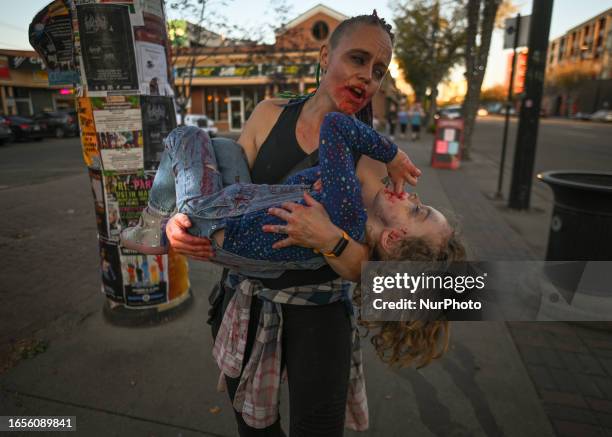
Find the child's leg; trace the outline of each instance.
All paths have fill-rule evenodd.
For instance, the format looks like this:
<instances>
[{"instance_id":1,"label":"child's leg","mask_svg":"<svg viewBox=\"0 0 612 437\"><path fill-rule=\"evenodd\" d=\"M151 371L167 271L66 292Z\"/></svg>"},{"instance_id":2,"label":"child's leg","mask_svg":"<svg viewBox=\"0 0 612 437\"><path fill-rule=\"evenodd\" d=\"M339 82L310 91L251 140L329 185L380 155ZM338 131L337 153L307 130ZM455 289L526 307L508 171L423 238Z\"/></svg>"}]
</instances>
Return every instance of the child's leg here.
<instances>
[{"instance_id":1,"label":"child's leg","mask_svg":"<svg viewBox=\"0 0 612 437\"><path fill-rule=\"evenodd\" d=\"M228 186L236 182L249 183L251 182L247 159L241 146L233 140L226 138L215 138L210 140L222 180L222 186ZM151 209L165 215L169 215L174 211L176 204L175 177L171 153L167 149L163 154L150 191L148 204ZM189 132L180 127L178 132L168 137L166 145L172 149L176 160L176 151L180 149L179 144ZM189 147L205 146L208 142L203 138L201 143L191 143ZM192 133L197 137L197 132Z\"/></svg>"},{"instance_id":2,"label":"child's leg","mask_svg":"<svg viewBox=\"0 0 612 437\"><path fill-rule=\"evenodd\" d=\"M217 162L211 140L207 133L194 126L185 126L174 129L165 140L165 153L169 156L175 180L176 204L179 211L189 200L202 197L219 191L223 188L221 174L218 169Z\"/></svg>"},{"instance_id":3,"label":"child's leg","mask_svg":"<svg viewBox=\"0 0 612 437\"><path fill-rule=\"evenodd\" d=\"M148 207L143 210L138 226L124 229L121 234L121 244L127 248L148 254L161 254L167 252L168 244L165 234L165 224L177 205L179 212L189 200L202 198L222 189L222 178L218 170L215 154L208 134L196 127L180 127L173 130L164 141L165 147L159 168L150 191Z\"/></svg>"},{"instance_id":4,"label":"child's leg","mask_svg":"<svg viewBox=\"0 0 612 437\"><path fill-rule=\"evenodd\" d=\"M175 180L172 168L171 158L167 151L163 151L160 163L151 188L149 192L148 207L153 211L165 216L171 215L175 208L176 204Z\"/></svg>"}]
</instances>

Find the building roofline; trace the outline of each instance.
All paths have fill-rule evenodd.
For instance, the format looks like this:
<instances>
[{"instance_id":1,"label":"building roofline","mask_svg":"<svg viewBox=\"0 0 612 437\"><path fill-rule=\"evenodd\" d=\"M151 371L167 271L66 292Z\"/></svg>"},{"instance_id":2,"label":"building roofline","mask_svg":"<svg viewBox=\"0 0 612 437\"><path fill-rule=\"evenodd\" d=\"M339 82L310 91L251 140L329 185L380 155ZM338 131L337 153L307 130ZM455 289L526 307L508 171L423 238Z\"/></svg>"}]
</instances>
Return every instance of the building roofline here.
<instances>
[{"instance_id":1,"label":"building roofline","mask_svg":"<svg viewBox=\"0 0 612 437\"><path fill-rule=\"evenodd\" d=\"M328 15L340 21L350 18L348 16L320 3L306 11L295 18L289 22L284 26L284 29L288 29L294 27L298 25L309 18L320 12ZM276 34L283 33L282 30Z\"/></svg>"},{"instance_id":2,"label":"building roofline","mask_svg":"<svg viewBox=\"0 0 612 437\"><path fill-rule=\"evenodd\" d=\"M0 48L0 55L16 56L31 57L39 57L39 56L35 51L31 50L24 50L8 49L4 49Z\"/></svg>"},{"instance_id":3,"label":"building roofline","mask_svg":"<svg viewBox=\"0 0 612 437\"><path fill-rule=\"evenodd\" d=\"M561 37L566 35L582 27L589 22L593 21L601 17L602 16L612 14L612 8L608 8L608 9L603 11L580 23L570 28L564 33L559 37Z\"/></svg>"}]
</instances>

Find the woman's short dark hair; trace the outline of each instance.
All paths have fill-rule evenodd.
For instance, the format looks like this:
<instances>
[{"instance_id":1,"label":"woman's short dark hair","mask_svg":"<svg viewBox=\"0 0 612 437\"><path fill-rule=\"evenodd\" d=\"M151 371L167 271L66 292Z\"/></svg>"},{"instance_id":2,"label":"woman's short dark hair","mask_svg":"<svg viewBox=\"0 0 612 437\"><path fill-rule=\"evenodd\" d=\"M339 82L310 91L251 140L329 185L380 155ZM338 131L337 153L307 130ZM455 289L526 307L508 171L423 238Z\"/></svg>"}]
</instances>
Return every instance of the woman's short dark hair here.
<instances>
[{"instance_id":1,"label":"woman's short dark hair","mask_svg":"<svg viewBox=\"0 0 612 437\"><path fill-rule=\"evenodd\" d=\"M341 22L333 31L329 39L329 44L331 49L335 48L344 34L356 25L363 24L375 26L378 26L384 30L389 36L393 45L394 39L394 35L391 29L391 25L389 24L382 18L377 15L376 11L375 9L371 15L362 15L351 17Z\"/></svg>"}]
</instances>

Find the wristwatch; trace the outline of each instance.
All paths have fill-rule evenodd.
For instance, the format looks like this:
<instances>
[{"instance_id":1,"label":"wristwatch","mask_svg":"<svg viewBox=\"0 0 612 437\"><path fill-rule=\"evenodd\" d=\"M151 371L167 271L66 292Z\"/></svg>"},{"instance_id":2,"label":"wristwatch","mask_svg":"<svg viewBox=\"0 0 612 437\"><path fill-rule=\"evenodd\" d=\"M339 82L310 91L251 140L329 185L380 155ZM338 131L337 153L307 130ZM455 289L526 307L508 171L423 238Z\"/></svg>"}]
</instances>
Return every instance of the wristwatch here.
<instances>
[{"instance_id":1,"label":"wristwatch","mask_svg":"<svg viewBox=\"0 0 612 437\"><path fill-rule=\"evenodd\" d=\"M327 257L339 257L343 252L347 246L349 242L349 238L347 234L343 230L342 236L331 252L322 252L314 248L314 253L320 253Z\"/></svg>"}]
</instances>

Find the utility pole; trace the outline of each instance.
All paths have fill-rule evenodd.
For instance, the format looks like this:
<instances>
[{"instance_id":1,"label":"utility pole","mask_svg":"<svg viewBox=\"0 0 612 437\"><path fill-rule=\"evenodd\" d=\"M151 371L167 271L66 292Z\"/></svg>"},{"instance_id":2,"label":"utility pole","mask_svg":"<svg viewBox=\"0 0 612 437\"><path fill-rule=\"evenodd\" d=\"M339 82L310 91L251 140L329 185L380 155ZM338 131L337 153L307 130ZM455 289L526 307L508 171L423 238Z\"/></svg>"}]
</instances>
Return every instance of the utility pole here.
<instances>
[{"instance_id":1,"label":"utility pole","mask_svg":"<svg viewBox=\"0 0 612 437\"><path fill-rule=\"evenodd\" d=\"M516 20L516 27L512 31L514 32L513 45L513 51L511 71L508 90L504 124L503 139L497 190L495 198L500 199L503 197L502 193L503 179L507 145L508 129L509 125L510 109L512 106L513 92L516 63L517 54L516 49L517 49L520 32L521 20L521 15L517 13Z\"/></svg>"},{"instance_id":2,"label":"utility pole","mask_svg":"<svg viewBox=\"0 0 612 437\"><path fill-rule=\"evenodd\" d=\"M539 0L533 2L532 15L530 25L526 75L525 80L525 94L521 102L520 114L513 169L509 203L511 209L523 210L529 208L538 130L545 71L549 34L553 5L553 0Z\"/></svg>"}]
</instances>

